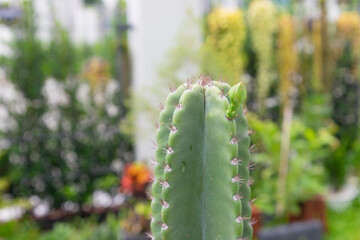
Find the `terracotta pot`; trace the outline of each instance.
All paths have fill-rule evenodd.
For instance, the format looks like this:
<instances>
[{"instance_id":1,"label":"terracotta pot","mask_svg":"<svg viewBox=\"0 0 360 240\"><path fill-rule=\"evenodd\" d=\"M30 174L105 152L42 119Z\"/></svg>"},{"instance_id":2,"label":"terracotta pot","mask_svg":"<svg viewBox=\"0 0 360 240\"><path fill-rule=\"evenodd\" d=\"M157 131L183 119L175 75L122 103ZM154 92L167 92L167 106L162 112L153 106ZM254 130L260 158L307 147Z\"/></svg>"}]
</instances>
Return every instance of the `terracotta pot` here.
<instances>
[{"instance_id":1,"label":"terracotta pot","mask_svg":"<svg viewBox=\"0 0 360 240\"><path fill-rule=\"evenodd\" d=\"M259 233L261 229L263 220L262 218L262 214L259 209L252 205L252 221L254 221L253 227L254 235L254 236L258 236Z\"/></svg>"},{"instance_id":2,"label":"terracotta pot","mask_svg":"<svg viewBox=\"0 0 360 240\"><path fill-rule=\"evenodd\" d=\"M317 196L303 203L300 203L301 211L299 215L290 215L289 217L289 221L292 222L311 220L317 219L321 221L323 228L324 231L327 231L327 221L326 204L324 198L321 196Z\"/></svg>"}]
</instances>

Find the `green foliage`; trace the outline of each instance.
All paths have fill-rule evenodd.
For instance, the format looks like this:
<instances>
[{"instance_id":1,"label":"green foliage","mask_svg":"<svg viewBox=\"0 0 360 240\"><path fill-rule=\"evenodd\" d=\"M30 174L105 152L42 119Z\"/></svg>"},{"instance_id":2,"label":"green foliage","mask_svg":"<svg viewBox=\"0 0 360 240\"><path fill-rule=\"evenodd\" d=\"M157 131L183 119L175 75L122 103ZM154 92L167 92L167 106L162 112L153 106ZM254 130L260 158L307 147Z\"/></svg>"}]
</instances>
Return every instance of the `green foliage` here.
<instances>
[{"instance_id":1,"label":"green foliage","mask_svg":"<svg viewBox=\"0 0 360 240\"><path fill-rule=\"evenodd\" d=\"M44 75L53 77L59 80L64 80L70 76L75 75L77 70L76 57L77 52L75 47L72 42L66 29L61 26L59 22L55 21L55 28L53 29L52 38L47 49L45 50L46 58L46 62L44 71Z\"/></svg>"},{"instance_id":2,"label":"green foliage","mask_svg":"<svg viewBox=\"0 0 360 240\"><path fill-rule=\"evenodd\" d=\"M117 192L117 178L121 173L121 162L132 161L131 146L119 132L119 122L124 115L124 108L118 105L118 98L120 94L120 89L115 81L109 81L100 88L92 90L87 82L69 81L64 82L48 79L41 91L43 96L35 102L25 101L16 105L5 102L10 119L14 124L7 129L0 131L0 139L10 143L5 150L5 155L0 158L0 168L11 184L9 190L14 196L23 197L34 195L50 200L55 207L60 207L63 202L70 201L80 204L91 201L92 192L97 189L103 189L108 191ZM18 107L23 108L22 112L15 112Z\"/></svg>"},{"instance_id":3,"label":"green foliage","mask_svg":"<svg viewBox=\"0 0 360 240\"><path fill-rule=\"evenodd\" d=\"M46 59L44 47L36 35L37 31L36 18L32 2L30 1L24 1L23 6L23 15L21 19L15 27L15 39L9 44L13 52L12 57L6 58L2 58L1 61L7 71L9 76L16 85L24 92L25 96L31 99L34 99L40 95L40 88L45 80L45 76L44 71Z\"/></svg>"},{"instance_id":4,"label":"green foliage","mask_svg":"<svg viewBox=\"0 0 360 240\"><path fill-rule=\"evenodd\" d=\"M32 1L24 1L23 8L24 14L17 24L13 26L13 33L16 35L14 41L10 42L9 46L12 52L11 56L2 57L0 61L3 65L11 81L16 84L19 89L23 92L25 97L33 100L37 98L41 95L41 89L47 77L54 77L60 80L64 80L70 75L75 75L79 67L78 62L80 54L78 50L71 41L68 32L55 20L55 27L51 38L48 44L43 43L37 36L37 17L34 10Z\"/></svg>"},{"instance_id":5,"label":"green foliage","mask_svg":"<svg viewBox=\"0 0 360 240\"><path fill-rule=\"evenodd\" d=\"M119 219L113 215L108 215L105 222L99 223L92 218L88 219L76 219L71 222L65 223L60 222L55 224L53 229L46 231L41 231L35 222L29 220L13 221L5 223L0 225L0 237L5 240L123 240L124 238L121 231Z\"/></svg>"},{"instance_id":6,"label":"green foliage","mask_svg":"<svg viewBox=\"0 0 360 240\"><path fill-rule=\"evenodd\" d=\"M35 223L28 220L22 220L20 221L12 221L4 223L1 223L0 228L0 237L4 239L5 240L38 240L38 239L40 235L40 231L36 224Z\"/></svg>"},{"instance_id":7,"label":"green foliage","mask_svg":"<svg viewBox=\"0 0 360 240\"><path fill-rule=\"evenodd\" d=\"M233 239L241 237L252 239L252 228L250 224L251 214L248 164L249 158L249 139L246 119L243 114L242 107L236 108L238 117L235 121L227 118L226 112L229 107L229 103L240 105L245 99L245 88L240 83L231 89L230 100L225 97L230 88L228 84L213 81L208 77L200 77L197 83L193 84L189 82L182 85L175 91L168 96L165 106L160 115L160 123L157 135L158 150L156 152L155 181L152 188L153 192L152 211L153 218L151 224L152 231L155 239L212 239L217 235L224 239ZM219 225L218 220L224 224ZM212 221L215 217L218 221Z\"/></svg>"},{"instance_id":8,"label":"green foliage","mask_svg":"<svg viewBox=\"0 0 360 240\"><path fill-rule=\"evenodd\" d=\"M17 206L21 207L25 209L30 208L30 204L29 203L26 199L20 198L15 198L15 199L5 195L8 191L10 184L9 180L5 177L1 177L0 180L0 208L12 206ZM1 155L0 157L1 159Z\"/></svg>"},{"instance_id":9,"label":"green foliage","mask_svg":"<svg viewBox=\"0 0 360 240\"><path fill-rule=\"evenodd\" d=\"M334 147L338 143L331 131L331 126L324 126L319 129L312 128L304 124L304 122L297 118L293 122L291 128L291 137L290 156L286 189L286 213L297 213L299 210L299 203L304 201L324 192L326 180L325 170L323 166L324 160L330 156ZM254 195L258 197L256 203L259 208L268 213L273 213L276 199L273 193L276 191L277 183L279 161L281 137L279 126L275 123L270 121L261 121L254 115L250 114L249 118L249 126L256 131L252 139L256 142L260 152L254 155L254 161L257 165L253 176L260 181L255 181L253 188Z\"/></svg>"},{"instance_id":10,"label":"green foliage","mask_svg":"<svg viewBox=\"0 0 360 240\"><path fill-rule=\"evenodd\" d=\"M54 228L50 231L43 234L39 238L39 240L122 240L124 239L121 232L119 227L119 223L115 217L116 216L109 215L106 220L106 222L98 224L94 222L87 220L80 220L80 222L68 223L57 223Z\"/></svg>"},{"instance_id":11,"label":"green foliage","mask_svg":"<svg viewBox=\"0 0 360 240\"><path fill-rule=\"evenodd\" d=\"M354 55L353 51L350 47L349 43L347 43L342 54L337 63L337 67L335 71L334 80L334 88L332 96L333 105L332 114L332 118L338 127L337 136L340 140L341 139L339 148L335 152L326 162L326 167L328 172L330 183L337 189L341 188L346 182L351 161L350 162L351 155L355 151L356 143L359 134L358 130L359 109L358 102L359 104L359 82L356 78L356 74L353 69L353 65L356 65L356 61L354 61Z\"/></svg>"},{"instance_id":12,"label":"green foliage","mask_svg":"<svg viewBox=\"0 0 360 240\"><path fill-rule=\"evenodd\" d=\"M352 206L343 212L339 212L328 210L328 232L325 239L328 240L343 240L360 239L360 229L357 227L360 226L360 219L358 215L360 211L360 198L356 198Z\"/></svg>"}]
</instances>

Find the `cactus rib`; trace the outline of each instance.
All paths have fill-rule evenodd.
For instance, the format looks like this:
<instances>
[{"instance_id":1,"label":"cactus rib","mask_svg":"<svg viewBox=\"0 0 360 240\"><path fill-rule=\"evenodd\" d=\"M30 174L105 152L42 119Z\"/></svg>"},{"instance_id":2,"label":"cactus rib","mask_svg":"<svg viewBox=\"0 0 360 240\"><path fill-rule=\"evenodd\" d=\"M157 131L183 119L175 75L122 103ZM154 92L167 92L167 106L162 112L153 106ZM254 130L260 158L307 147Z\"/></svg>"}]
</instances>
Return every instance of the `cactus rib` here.
<instances>
[{"instance_id":1,"label":"cactus rib","mask_svg":"<svg viewBox=\"0 0 360 240\"><path fill-rule=\"evenodd\" d=\"M151 204L152 215L153 217L151 223L152 233L155 239L161 239L161 228L162 222L161 217L162 201L161 193L162 189L161 180L163 173L163 165L165 161L166 154L163 149L167 147L170 130L168 127L172 122L171 119L174 112L182 94L185 89L185 85L181 85L177 90L171 93L168 97L163 110L160 115L160 120L156 138L157 142L156 159L156 165L154 168L155 177L155 181L152 186L153 200Z\"/></svg>"},{"instance_id":2,"label":"cactus rib","mask_svg":"<svg viewBox=\"0 0 360 240\"><path fill-rule=\"evenodd\" d=\"M243 239L252 239L253 234L253 230L251 222L251 214L252 214L250 202L251 196L251 191L250 187L248 183L250 178L249 169L250 155L249 151L250 143L250 139L248 129L248 125L247 120L244 114L239 114L235 118L236 126L236 130L237 136L242 140L238 144L238 152L239 158L236 160L241 161L242 166L245 166L239 168L239 175L244 179L245 183L240 185L241 200L242 206L242 214L245 218L244 220ZM218 82L214 82L217 87L227 96L230 103L231 104L230 98L232 94L229 93L230 87L228 84ZM239 105L238 112L243 113L243 107ZM246 97L246 93L241 95L245 97L239 102L245 102ZM242 88L241 91L245 91Z\"/></svg>"}]
</instances>

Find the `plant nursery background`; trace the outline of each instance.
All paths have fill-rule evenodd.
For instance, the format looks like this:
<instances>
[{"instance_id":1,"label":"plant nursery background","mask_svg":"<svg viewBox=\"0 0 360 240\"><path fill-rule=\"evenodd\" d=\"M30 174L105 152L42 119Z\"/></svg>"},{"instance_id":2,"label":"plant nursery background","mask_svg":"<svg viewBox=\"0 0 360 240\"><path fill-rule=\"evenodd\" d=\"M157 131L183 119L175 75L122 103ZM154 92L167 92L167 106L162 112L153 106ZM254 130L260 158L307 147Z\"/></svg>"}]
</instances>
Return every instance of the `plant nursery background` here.
<instances>
[{"instance_id":1,"label":"plant nursery background","mask_svg":"<svg viewBox=\"0 0 360 240\"><path fill-rule=\"evenodd\" d=\"M360 184L360 3L355 0L77 0L0 0L0 240L104 240L147 239L146 234L150 232L150 202L147 197L152 181L155 132L159 106L170 90L191 79L207 76L234 85L242 80L248 91L246 106L251 138L251 179L254 239L265 239L282 226L289 235L288 239L341 239L360 239ZM314 231L319 234L306 235L307 231ZM297 233L294 226L304 229Z\"/></svg>"}]
</instances>

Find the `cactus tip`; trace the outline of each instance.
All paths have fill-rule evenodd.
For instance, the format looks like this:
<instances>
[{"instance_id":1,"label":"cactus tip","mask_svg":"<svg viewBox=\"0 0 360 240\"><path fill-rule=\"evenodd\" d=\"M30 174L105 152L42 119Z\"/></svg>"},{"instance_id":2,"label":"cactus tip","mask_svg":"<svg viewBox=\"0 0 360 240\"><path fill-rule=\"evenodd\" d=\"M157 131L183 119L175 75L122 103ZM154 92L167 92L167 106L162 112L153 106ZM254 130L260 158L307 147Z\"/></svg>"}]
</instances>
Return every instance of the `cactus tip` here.
<instances>
[{"instance_id":1,"label":"cactus tip","mask_svg":"<svg viewBox=\"0 0 360 240\"><path fill-rule=\"evenodd\" d=\"M211 86L212 82L212 80L210 76L206 76L200 75L200 77L198 81L198 84L203 87L207 86Z\"/></svg>"},{"instance_id":2,"label":"cactus tip","mask_svg":"<svg viewBox=\"0 0 360 240\"><path fill-rule=\"evenodd\" d=\"M235 119L238 115L238 111L239 111L241 106L245 101L247 97L247 93L246 88L242 82L239 82L239 83L235 85L230 89L228 93L229 95L230 104L226 112L226 117L231 120Z\"/></svg>"},{"instance_id":3,"label":"cactus tip","mask_svg":"<svg viewBox=\"0 0 360 240\"><path fill-rule=\"evenodd\" d=\"M241 82L240 82L235 85L229 90L229 95L230 101L232 101L236 103L240 104L244 103L247 97L247 93L246 86Z\"/></svg>"}]
</instances>

